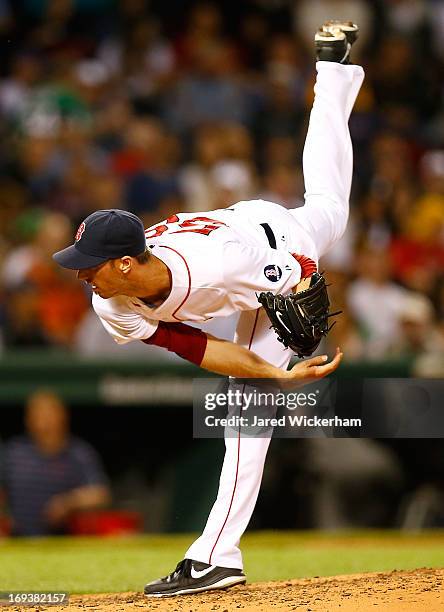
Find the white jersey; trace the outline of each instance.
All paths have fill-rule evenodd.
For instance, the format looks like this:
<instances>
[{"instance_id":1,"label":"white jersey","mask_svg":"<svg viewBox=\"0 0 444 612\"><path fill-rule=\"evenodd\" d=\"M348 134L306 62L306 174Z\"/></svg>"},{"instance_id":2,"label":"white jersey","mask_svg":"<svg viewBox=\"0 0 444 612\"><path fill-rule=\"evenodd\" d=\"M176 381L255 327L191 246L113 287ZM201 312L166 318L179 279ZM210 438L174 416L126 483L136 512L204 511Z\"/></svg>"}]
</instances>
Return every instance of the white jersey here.
<instances>
[{"instance_id":1,"label":"white jersey","mask_svg":"<svg viewBox=\"0 0 444 612\"><path fill-rule=\"evenodd\" d=\"M301 267L291 253L305 254L313 259L317 258L313 244L291 213L279 205L259 200L238 203L229 208L199 213L180 213L146 230L147 245L153 254L165 263L171 272L172 286L169 296L162 303L149 305L137 298L122 296L104 299L97 295L93 295L93 306L105 328L118 343L124 343L137 339L147 339L153 335L160 321L171 322L203 322L214 317L226 317L238 311L257 310L260 306L256 295L262 291L287 294L301 279ZM268 224L269 237L262 225Z\"/></svg>"}]
</instances>

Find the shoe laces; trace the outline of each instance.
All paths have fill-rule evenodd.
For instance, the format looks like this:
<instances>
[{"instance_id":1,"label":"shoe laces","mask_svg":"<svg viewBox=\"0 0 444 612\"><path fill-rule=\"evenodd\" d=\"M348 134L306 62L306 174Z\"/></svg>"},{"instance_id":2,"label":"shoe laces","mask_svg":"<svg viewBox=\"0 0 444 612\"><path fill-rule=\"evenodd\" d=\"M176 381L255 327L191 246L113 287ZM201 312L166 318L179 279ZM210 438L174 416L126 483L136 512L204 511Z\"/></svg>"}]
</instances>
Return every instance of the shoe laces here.
<instances>
[{"instance_id":1,"label":"shoe laces","mask_svg":"<svg viewBox=\"0 0 444 612\"><path fill-rule=\"evenodd\" d=\"M168 583L175 579L180 575L187 577L191 577L191 560L187 559L184 559L178 563L175 569L168 575L163 578L162 577L162 581L168 582Z\"/></svg>"}]
</instances>

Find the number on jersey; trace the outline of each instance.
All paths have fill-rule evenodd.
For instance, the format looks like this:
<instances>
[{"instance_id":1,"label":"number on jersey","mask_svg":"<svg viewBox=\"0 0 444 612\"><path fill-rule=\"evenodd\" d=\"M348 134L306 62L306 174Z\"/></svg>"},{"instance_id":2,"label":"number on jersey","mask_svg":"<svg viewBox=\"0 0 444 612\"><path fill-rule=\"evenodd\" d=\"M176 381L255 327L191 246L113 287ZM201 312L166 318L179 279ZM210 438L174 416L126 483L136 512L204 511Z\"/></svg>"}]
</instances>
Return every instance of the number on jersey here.
<instances>
[{"instance_id":1,"label":"number on jersey","mask_svg":"<svg viewBox=\"0 0 444 612\"><path fill-rule=\"evenodd\" d=\"M208 236L213 231L222 226L227 226L223 222L206 217L195 217L179 223L178 215L174 214L162 223L146 230L145 233L147 239L160 237L164 233L168 231L171 233L177 233L192 232L202 234ZM172 224L178 224L179 230L173 229Z\"/></svg>"}]
</instances>

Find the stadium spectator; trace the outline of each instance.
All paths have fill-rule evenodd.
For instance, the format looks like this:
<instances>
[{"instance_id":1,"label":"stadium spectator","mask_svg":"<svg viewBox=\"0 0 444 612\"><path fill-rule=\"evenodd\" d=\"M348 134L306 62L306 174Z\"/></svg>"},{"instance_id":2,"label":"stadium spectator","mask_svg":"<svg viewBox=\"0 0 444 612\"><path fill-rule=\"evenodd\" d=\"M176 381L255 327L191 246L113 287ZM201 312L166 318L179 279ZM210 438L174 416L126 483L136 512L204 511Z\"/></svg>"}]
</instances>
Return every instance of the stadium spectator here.
<instances>
[{"instance_id":1,"label":"stadium spectator","mask_svg":"<svg viewBox=\"0 0 444 612\"><path fill-rule=\"evenodd\" d=\"M8 297L6 308L6 327L5 340L9 346L26 346L51 344L65 346L71 343L76 329L88 307L86 294L76 281L74 274L60 273L52 258L53 248L57 245L61 246L68 240L72 230L70 220L60 213L37 213L37 229L32 242L14 249L9 253L4 262L2 271L3 281Z\"/></svg>"},{"instance_id":2,"label":"stadium spectator","mask_svg":"<svg viewBox=\"0 0 444 612\"><path fill-rule=\"evenodd\" d=\"M350 284L347 297L348 306L360 329L365 345L365 354L370 359L380 359L393 350L394 343L399 340L400 328L400 313L408 295L407 291L391 281L388 260L388 255L386 251L365 246L361 250L356 267L358 274L357 278Z\"/></svg>"},{"instance_id":3,"label":"stadium spectator","mask_svg":"<svg viewBox=\"0 0 444 612\"><path fill-rule=\"evenodd\" d=\"M247 124L250 119L250 112L247 92L242 81L237 61L235 48L227 40L219 41L211 40L194 50L192 71L182 76L178 81L173 91L169 91L165 101L166 107L165 119L169 127L184 137L188 137L193 130L200 125L214 121L232 121Z\"/></svg>"},{"instance_id":4,"label":"stadium spectator","mask_svg":"<svg viewBox=\"0 0 444 612\"><path fill-rule=\"evenodd\" d=\"M185 199L185 210L190 211L204 211L208 205L209 209L214 209L214 193L211 178L211 172L215 165L226 158L226 146L223 126L217 123L203 125L195 130L192 149L192 159L183 165L180 175L180 183Z\"/></svg>"},{"instance_id":5,"label":"stadium spectator","mask_svg":"<svg viewBox=\"0 0 444 612\"><path fill-rule=\"evenodd\" d=\"M287 208L296 208L303 205L303 179L302 174L290 166L278 164L270 167L264 179L265 190L261 195L262 199L278 203Z\"/></svg>"},{"instance_id":6,"label":"stadium spectator","mask_svg":"<svg viewBox=\"0 0 444 612\"><path fill-rule=\"evenodd\" d=\"M444 265L444 151L429 151L423 155L420 164L420 177L422 181L422 191L413 200L408 214L404 214L398 235L394 236L391 247L391 254L394 268L397 277L402 283L415 291L420 291L431 297L437 284Z\"/></svg>"},{"instance_id":7,"label":"stadium spectator","mask_svg":"<svg viewBox=\"0 0 444 612\"><path fill-rule=\"evenodd\" d=\"M87 443L70 434L67 410L60 398L51 391L38 390L28 398L25 414L26 434L10 440L5 446L2 479L12 523L13 535L34 536L64 533L67 527L67 521L74 512L103 506L109 502L110 496L107 480L99 458L93 448Z\"/></svg>"},{"instance_id":8,"label":"stadium spectator","mask_svg":"<svg viewBox=\"0 0 444 612\"><path fill-rule=\"evenodd\" d=\"M181 209L181 198L176 163L176 155L180 147L175 138L165 130L164 126L159 121L152 119L138 120L130 125L127 151L122 151L120 155L120 164L125 167L125 156L127 168L121 169L116 162L115 169L126 174L125 202L128 208L143 218L147 226L154 224L166 212L169 217L169 211Z\"/></svg>"},{"instance_id":9,"label":"stadium spectator","mask_svg":"<svg viewBox=\"0 0 444 612\"><path fill-rule=\"evenodd\" d=\"M398 342L393 348L393 354L398 355L417 358L423 355L432 353L437 355L444 352L444 341L435 326L433 306L430 300L422 294L411 292L404 301L399 314L400 328L401 328Z\"/></svg>"}]
</instances>

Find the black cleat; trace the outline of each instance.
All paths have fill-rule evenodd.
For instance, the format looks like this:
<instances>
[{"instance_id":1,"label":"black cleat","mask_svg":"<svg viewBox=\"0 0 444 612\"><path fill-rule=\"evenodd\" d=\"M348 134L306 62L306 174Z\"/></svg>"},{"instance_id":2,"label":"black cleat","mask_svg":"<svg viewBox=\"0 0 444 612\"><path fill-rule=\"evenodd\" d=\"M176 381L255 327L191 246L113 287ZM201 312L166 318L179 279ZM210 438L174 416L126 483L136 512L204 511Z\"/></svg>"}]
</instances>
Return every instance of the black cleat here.
<instances>
[{"instance_id":1,"label":"black cleat","mask_svg":"<svg viewBox=\"0 0 444 612\"><path fill-rule=\"evenodd\" d=\"M317 60L322 61L332 61L348 65L351 47L358 37L359 27L350 21L326 21L315 36L315 43Z\"/></svg>"},{"instance_id":2,"label":"black cleat","mask_svg":"<svg viewBox=\"0 0 444 612\"><path fill-rule=\"evenodd\" d=\"M147 584L144 589L144 595L151 597L165 597L197 593L210 590L223 589L239 584L245 584L246 578L242 570L220 567L189 559L185 559L180 562L172 573L165 577L154 581Z\"/></svg>"}]
</instances>

